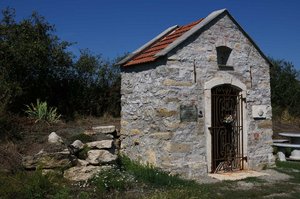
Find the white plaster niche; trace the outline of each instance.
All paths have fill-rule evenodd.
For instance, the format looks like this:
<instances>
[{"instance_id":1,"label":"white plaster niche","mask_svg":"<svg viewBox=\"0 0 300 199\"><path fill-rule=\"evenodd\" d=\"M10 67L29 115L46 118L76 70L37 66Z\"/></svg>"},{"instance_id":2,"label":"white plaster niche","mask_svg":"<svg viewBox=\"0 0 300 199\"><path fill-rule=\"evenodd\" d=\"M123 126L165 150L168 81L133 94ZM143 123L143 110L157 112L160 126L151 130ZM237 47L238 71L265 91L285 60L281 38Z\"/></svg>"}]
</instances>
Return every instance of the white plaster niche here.
<instances>
[{"instance_id":1,"label":"white plaster niche","mask_svg":"<svg viewBox=\"0 0 300 199\"><path fill-rule=\"evenodd\" d=\"M266 115L269 108L269 105L253 105L252 108L252 115L254 119L266 119Z\"/></svg>"}]
</instances>

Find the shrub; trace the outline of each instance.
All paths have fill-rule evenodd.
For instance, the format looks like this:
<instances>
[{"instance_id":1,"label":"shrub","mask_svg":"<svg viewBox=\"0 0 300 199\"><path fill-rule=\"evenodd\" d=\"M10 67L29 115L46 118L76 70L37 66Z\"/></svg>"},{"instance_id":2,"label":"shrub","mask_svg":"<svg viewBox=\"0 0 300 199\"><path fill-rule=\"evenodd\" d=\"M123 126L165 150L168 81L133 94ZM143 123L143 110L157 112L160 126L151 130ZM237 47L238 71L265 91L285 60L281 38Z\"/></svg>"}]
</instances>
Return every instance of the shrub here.
<instances>
[{"instance_id":1,"label":"shrub","mask_svg":"<svg viewBox=\"0 0 300 199\"><path fill-rule=\"evenodd\" d=\"M130 188L131 187L134 180L134 178L127 173L117 168L110 168L112 169L105 170L98 173L92 181L92 184L95 185L98 192L102 193L106 191L124 191Z\"/></svg>"},{"instance_id":2,"label":"shrub","mask_svg":"<svg viewBox=\"0 0 300 199\"><path fill-rule=\"evenodd\" d=\"M21 154L18 152L17 147L16 145L11 142L6 143L8 144L2 145L0 147L0 169L3 169L10 172L11 173L15 173L20 170L22 169L22 163L21 165L22 158Z\"/></svg>"},{"instance_id":3,"label":"shrub","mask_svg":"<svg viewBox=\"0 0 300 199\"><path fill-rule=\"evenodd\" d=\"M57 187L51 182L47 176L42 175L42 171L37 171L31 174L23 172L20 172L12 176L3 174L0 177L0 184L1 182L0 191L0 195L4 198L12 198L37 199L41 198L42 199L47 198L48 195L56 193L56 189Z\"/></svg>"},{"instance_id":4,"label":"shrub","mask_svg":"<svg viewBox=\"0 0 300 199\"><path fill-rule=\"evenodd\" d=\"M47 102L40 102L38 98L37 101L36 105L35 105L31 103L30 105L26 105L27 110L25 112L31 117L35 119L35 122L43 121L47 122L54 123L58 122L61 116L61 115L57 113L57 109L52 107L49 108L47 104Z\"/></svg>"}]
</instances>

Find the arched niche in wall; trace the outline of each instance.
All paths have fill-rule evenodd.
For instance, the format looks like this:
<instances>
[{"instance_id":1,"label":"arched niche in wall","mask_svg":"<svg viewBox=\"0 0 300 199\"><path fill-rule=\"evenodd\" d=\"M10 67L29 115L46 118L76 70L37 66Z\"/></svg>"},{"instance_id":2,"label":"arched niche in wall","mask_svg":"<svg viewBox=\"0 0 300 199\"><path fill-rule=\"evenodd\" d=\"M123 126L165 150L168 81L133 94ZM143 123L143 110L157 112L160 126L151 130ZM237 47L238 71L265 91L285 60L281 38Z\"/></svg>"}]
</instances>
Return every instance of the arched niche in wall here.
<instances>
[{"instance_id":1,"label":"arched niche in wall","mask_svg":"<svg viewBox=\"0 0 300 199\"><path fill-rule=\"evenodd\" d=\"M233 70L233 66L230 66L228 63L229 58L232 51L232 49L226 46L218 46L217 48L216 46L217 55L217 59L218 65L220 70Z\"/></svg>"}]
</instances>

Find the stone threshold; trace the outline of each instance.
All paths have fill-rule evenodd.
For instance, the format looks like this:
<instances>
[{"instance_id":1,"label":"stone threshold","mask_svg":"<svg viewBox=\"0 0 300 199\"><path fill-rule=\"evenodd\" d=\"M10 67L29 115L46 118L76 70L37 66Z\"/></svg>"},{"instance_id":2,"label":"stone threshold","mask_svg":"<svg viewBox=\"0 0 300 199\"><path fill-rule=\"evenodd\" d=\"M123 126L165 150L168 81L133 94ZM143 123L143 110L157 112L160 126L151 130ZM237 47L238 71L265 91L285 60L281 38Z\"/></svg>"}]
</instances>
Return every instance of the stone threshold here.
<instances>
[{"instance_id":1,"label":"stone threshold","mask_svg":"<svg viewBox=\"0 0 300 199\"><path fill-rule=\"evenodd\" d=\"M207 175L215 179L222 181L227 180L232 181L237 180L241 180L250 177L258 177L262 176L269 175L269 174L261 172L259 172L251 170L240 170L242 171L238 171L223 173L213 174L209 174Z\"/></svg>"}]
</instances>

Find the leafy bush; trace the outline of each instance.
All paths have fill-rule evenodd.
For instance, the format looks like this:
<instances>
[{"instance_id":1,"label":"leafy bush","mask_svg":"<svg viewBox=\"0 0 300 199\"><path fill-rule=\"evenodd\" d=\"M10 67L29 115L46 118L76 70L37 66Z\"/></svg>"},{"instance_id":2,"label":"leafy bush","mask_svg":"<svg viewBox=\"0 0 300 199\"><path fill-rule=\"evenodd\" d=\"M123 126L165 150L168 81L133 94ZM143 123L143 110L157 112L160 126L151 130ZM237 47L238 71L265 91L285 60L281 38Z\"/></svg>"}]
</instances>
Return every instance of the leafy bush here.
<instances>
[{"instance_id":1,"label":"leafy bush","mask_svg":"<svg viewBox=\"0 0 300 199\"><path fill-rule=\"evenodd\" d=\"M27 110L25 112L31 117L35 119L35 122L43 121L47 122L54 123L58 122L61 116L61 115L57 113L57 109L52 107L49 108L47 104L47 102L40 102L38 98L37 101L36 105L35 105L31 103L30 105L26 105Z\"/></svg>"}]
</instances>

